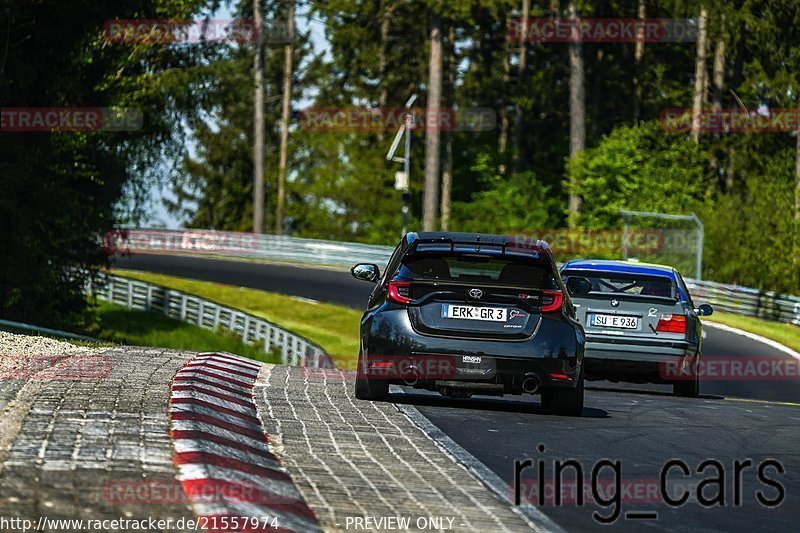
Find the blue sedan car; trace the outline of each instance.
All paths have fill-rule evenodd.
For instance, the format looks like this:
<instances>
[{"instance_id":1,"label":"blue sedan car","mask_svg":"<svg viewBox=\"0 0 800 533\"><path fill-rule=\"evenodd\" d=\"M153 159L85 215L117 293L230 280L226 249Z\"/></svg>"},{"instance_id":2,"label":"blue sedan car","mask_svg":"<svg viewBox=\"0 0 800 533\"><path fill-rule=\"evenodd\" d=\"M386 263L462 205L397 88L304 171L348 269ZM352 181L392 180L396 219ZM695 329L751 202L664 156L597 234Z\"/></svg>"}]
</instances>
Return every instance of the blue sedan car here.
<instances>
[{"instance_id":1,"label":"blue sedan car","mask_svg":"<svg viewBox=\"0 0 800 533\"><path fill-rule=\"evenodd\" d=\"M714 310L707 304L695 308L683 279L675 267L626 261L592 260L572 260L563 265L560 272L577 312L578 319L584 327L586 335L585 365L586 379L671 384L674 394L681 396L697 396L699 392L698 366L702 350L701 322L698 317L711 314Z\"/></svg>"}]
</instances>

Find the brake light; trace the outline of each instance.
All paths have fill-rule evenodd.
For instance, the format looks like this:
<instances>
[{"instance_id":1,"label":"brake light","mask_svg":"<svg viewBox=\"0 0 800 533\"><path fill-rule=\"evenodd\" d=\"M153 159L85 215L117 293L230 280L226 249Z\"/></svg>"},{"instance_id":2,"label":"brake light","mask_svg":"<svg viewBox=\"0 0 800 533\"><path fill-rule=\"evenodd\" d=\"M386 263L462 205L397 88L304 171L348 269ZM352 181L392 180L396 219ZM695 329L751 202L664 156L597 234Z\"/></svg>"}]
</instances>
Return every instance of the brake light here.
<instances>
[{"instance_id":1,"label":"brake light","mask_svg":"<svg viewBox=\"0 0 800 533\"><path fill-rule=\"evenodd\" d=\"M388 299L396 303L403 304L407 304L411 301L410 294L410 288L411 282L407 281L390 281L388 285Z\"/></svg>"},{"instance_id":2,"label":"brake light","mask_svg":"<svg viewBox=\"0 0 800 533\"><path fill-rule=\"evenodd\" d=\"M687 327L686 317L683 315L661 315L657 324L656 331L674 333L686 333Z\"/></svg>"},{"instance_id":3,"label":"brake light","mask_svg":"<svg viewBox=\"0 0 800 533\"><path fill-rule=\"evenodd\" d=\"M542 299L541 310L543 313L552 312L560 311L563 301L563 293L560 291L544 290L542 293Z\"/></svg>"},{"instance_id":4,"label":"brake light","mask_svg":"<svg viewBox=\"0 0 800 533\"><path fill-rule=\"evenodd\" d=\"M551 372L549 376L553 379L560 380L571 380L571 379L567 374L561 373L557 373Z\"/></svg>"}]
</instances>

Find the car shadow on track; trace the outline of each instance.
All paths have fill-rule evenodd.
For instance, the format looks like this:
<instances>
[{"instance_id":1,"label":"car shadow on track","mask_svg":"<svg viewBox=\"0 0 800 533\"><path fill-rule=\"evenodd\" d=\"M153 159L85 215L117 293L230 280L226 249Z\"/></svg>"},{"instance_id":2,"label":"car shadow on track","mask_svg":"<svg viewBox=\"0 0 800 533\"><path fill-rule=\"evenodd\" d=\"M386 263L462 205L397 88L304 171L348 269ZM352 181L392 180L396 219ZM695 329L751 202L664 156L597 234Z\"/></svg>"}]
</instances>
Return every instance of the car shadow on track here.
<instances>
[{"instance_id":1,"label":"car shadow on track","mask_svg":"<svg viewBox=\"0 0 800 533\"><path fill-rule=\"evenodd\" d=\"M585 391L602 392L607 392L627 394L635 394L675 398L690 400L691 399L722 400L726 397L713 394L701 394L696 398L688 398L676 396L670 391L663 387L659 390L652 388L639 388L643 385L633 384L626 384L606 382L596 382L598 383L585 387Z\"/></svg>"},{"instance_id":2,"label":"car shadow on track","mask_svg":"<svg viewBox=\"0 0 800 533\"><path fill-rule=\"evenodd\" d=\"M546 416L551 414L542 407L540 403L526 399L499 398L482 396L475 396L469 399L455 399L442 396L437 393L427 393L417 391L413 392L390 393L388 397L389 402L409 405L429 407L438 407L506 412L537 414ZM609 413L602 409L585 406L582 413L582 418L610 418Z\"/></svg>"}]
</instances>

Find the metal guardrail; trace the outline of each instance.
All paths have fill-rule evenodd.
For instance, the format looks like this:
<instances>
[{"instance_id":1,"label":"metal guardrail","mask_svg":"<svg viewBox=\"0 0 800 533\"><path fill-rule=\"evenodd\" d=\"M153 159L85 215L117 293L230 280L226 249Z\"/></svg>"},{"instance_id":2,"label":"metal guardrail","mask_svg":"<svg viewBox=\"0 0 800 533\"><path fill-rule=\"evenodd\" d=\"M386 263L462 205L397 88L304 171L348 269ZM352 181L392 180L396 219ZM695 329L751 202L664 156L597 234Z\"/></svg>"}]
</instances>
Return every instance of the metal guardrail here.
<instances>
[{"instance_id":1,"label":"metal guardrail","mask_svg":"<svg viewBox=\"0 0 800 533\"><path fill-rule=\"evenodd\" d=\"M309 239L270 235L222 231L192 230L118 230L105 235L104 245L107 250L114 253L136 252L141 253L177 253L254 258L266 260L348 267L352 266L355 262L367 262L386 265L394 247Z\"/></svg>"},{"instance_id":2,"label":"metal guardrail","mask_svg":"<svg viewBox=\"0 0 800 533\"><path fill-rule=\"evenodd\" d=\"M96 278L88 283L87 292L102 300L132 309L160 312L169 317L207 329L215 331L221 328L236 334L244 343L251 345L262 340L264 352L269 354L276 346L280 351L281 360L284 364L301 365L310 368L334 368L333 361L321 347L305 338L257 316L180 291L120 276L99 273Z\"/></svg>"},{"instance_id":3,"label":"metal guardrail","mask_svg":"<svg viewBox=\"0 0 800 533\"><path fill-rule=\"evenodd\" d=\"M766 291L708 281L685 279L693 300L711 303L716 309L741 315L754 317L794 324L800 326L800 297L788 295L783 295L770 291Z\"/></svg>"},{"instance_id":4,"label":"metal guardrail","mask_svg":"<svg viewBox=\"0 0 800 533\"><path fill-rule=\"evenodd\" d=\"M104 343L107 341L87 336L59 330L23 323L5 320L0 320L0 331L5 331L13 333L19 333L27 335L32 335L50 337L58 339L67 339L100 344Z\"/></svg>"},{"instance_id":5,"label":"metal guardrail","mask_svg":"<svg viewBox=\"0 0 800 533\"><path fill-rule=\"evenodd\" d=\"M223 255L270 260L349 267L358 262L376 263L382 267L387 264L393 250L392 246L384 246L233 232L224 232L200 230L116 230L105 236L106 249L113 252L161 253L185 253L205 255ZM768 291L687 278L686 282L692 296L696 301L710 303L720 310L738 314L800 325L800 297L778 294Z\"/></svg>"}]
</instances>

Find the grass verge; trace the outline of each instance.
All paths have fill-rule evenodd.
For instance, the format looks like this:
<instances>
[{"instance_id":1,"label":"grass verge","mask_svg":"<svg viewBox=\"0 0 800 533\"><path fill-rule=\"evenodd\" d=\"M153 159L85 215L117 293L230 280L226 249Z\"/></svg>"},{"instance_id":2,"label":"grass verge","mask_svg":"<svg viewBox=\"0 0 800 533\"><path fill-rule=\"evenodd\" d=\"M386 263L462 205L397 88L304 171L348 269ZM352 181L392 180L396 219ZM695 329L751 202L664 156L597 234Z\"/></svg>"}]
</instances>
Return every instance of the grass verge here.
<instances>
[{"instance_id":1,"label":"grass verge","mask_svg":"<svg viewBox=\"0 0 800 533\"><path fill-rule=\"evenodd\" d=\"M225 351L265 362L280 362L279 352L268 354L259 345L249 346L232 334L221 331L215 332L176 320L157 313L134 310L100 301L96 308L96 323L88 328L88 332L99 338L126 345L157 347L202 351Z\"/></svg>"},{"instance_id":2,"label":"grass verge","mask_svg":"<svg viewBox=\"0 0 800 533\"><path fill-rule=\"evenodd\" d=\"M770 321L758 318L743 316L725 312L721 312L715 311L713 315L706 317L701 317L703 321L715 322L736 328L768 338L800 352L800 327L792 324Z\"/></svg>"},{"instance_id":3,"label":"grass verge","mask_svg":"<svg viewBox=\"0 0 800 533\"><path fill-rule=\"evenodd\" d=\"M355 368L357 359L359 341L358 336L361 313L343 306L325 303L314 303L289 296L252 289L210 282L192 280L171 276L126 270L113 273L193 294L212 301L233 307L263 318L305 337L321 346L334 360L338 368Z\"/></svg>"}]
</instances>

